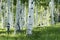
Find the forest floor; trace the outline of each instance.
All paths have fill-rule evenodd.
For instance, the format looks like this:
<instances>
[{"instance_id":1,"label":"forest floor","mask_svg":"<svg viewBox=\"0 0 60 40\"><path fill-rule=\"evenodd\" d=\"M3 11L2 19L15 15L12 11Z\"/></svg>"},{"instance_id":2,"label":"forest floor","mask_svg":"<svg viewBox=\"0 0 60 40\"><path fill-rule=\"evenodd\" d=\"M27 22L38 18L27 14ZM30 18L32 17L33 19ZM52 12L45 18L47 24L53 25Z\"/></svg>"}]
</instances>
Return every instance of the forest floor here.
<instances>
[{"instance_id":1,"label":"forest floor","mask_svg":"<svg viewBox=\"0 0 60 40\"><path fill-rule=\"evenodd\" d=\"M34 28L32 32L33 32L32 35L27 36L26 34L26 30L22 30L20 33L14 34L14 31L12 30L11 29L10 34L7 33L5 29L0 29L0 40L60 40L60 23L52 26L46 27L38 27Z\"/></svg>"}]
</instances>

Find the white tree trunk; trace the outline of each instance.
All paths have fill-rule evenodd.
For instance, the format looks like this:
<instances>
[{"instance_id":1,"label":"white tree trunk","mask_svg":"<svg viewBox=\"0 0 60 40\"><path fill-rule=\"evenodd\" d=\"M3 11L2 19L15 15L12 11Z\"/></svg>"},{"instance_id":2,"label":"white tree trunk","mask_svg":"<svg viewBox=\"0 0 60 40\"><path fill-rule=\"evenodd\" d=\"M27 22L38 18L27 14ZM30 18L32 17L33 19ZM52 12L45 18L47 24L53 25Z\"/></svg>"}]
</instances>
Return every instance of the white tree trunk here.
<instances>
[{"instance_id":1,"label":"white tree trunk","mask_svg":"<svg viewBox=\"0 0 60 40\"><path fill-rule=\"evenodd\" d=\"M33 0L29 0L29 9L28 18L28 22L27 31L27 35L33 34L32 33L32 29L34 22L34 4Z\"/></svg>"},{"instance_id":2,"label":"white tree trunk","mask_svg":"<svg viewBox=\"0 0 60 40\"><path fill-rule=\"evenodd\" d=\"M43 27L43 14L42 16L43 13L41 11L40 16L40 26Z\"/></svg>"},{"instance_id":3,"label":"white tree trunk","mask_svg":"<svg viewBox=\"0 0 60 40\"><path fill-rule=\"evenodd\" d=\"M7 0L8 10L7 22L10 24L10 6L11 8L10 4L10 0Z\"/></svg>"},{"instance_id":4,"label":"white tree trunk","mask_svg":"<svg viewBox=\"0 0 60 40\"><path fill-rule=\"evenodd\" d=\"M24 18L25 24L24 25L26 28L26 21L27 23L26 19L26 15L27 17L26 12L27 14L26 9L26 4L25 2L24 13Z\"/></svg>"},{"instance_id":5,"label":"white tree trunk","mask_svg":"<svg viewBox=\"0 0 60 40\"><path fill-rule=\"evenodd\" d=\"M1 19L1 23L2 21L2 8L1 10L2 4L2 0L0 0L0 7ZM1 26L3 29L3 22Z\"/></svg>"},{"instance_id":6,"label":"white tree trunk","mask_svg":"<svg viewBox=\"0 0 60 40\"><path fill-rule=\"evenodd\" d=\"M5 18L6 16L5 15L6 7L5 9L6 5L4 1L2 4L3 7L1 15L2 13L2 28L3 28L6 26L5 23L6 25L5 21L6 23Z\"/></svg>"},{"instance_id":7,"label":"white tree trunk","mask_svg":"<svg viewBox=\"0 0 60 40\"><path fill-rule=\"evenodd\" d=\"M50 10L51 18L51 23L53 26L54 22L54 0L50 0L52 1L49 3ZM53 7L52 8L52 6L53 6Z\"/></svg>"},{"instance_id":8,"label":"white tree trunk","mask_svg":"<svg viewBox=\"0 0 60 40\"><path fill-rule=\"evenodd\" d=\"M1 12L2 0L0 0L0 12Z\"/></svg>"},{"instance_id":9,"label":"white tree trunk","mask_svg":"<svg viewBox=\"0 0 60 40\"><path fill-rule=\"evenodd\" d=\"M43 13L43 14L44 20L43 18L44 22L44 26L47 26L47 9L45 9Z\"/></svg>"},{"instance_id":10,"label":"white tree trunk","mask_svg":"<svg viewBox=\"0 0 60 40\"><path fill-rule=\"evenodd\" d=\"M11 14L10 18L11 16L11 25L13 28L14 24L14 17L13 8L14 8L13 4L13 0L11 0L12 4L11 2L12 6L11 4L12 11Z\"/></svg>"},{"instance_id":11,"label":"white tree trunk","mask_svg":"<svg viewBox=\"0 0 60 40\"><path fill-rule=\"evenodd\" d=\"M21 18L20 22L21 26L21 30L23 28L24 24L24 13L25 15L24 10L25 5L23 3L21 9L23 10L21 12L23 13L20 14Z\"/></svg>"},{"instance_id":12,"label":"white tree trunk","mask_svg":"<svg viewBox=\"0 0 60 40\"><path fill-rule=\"evenodd\" d=\"M20 0L17 0L16 11L16 19L15 23L16 21L15 25L15 29L14 34L16 34L16 31L20 31L20 22L19 24L20 16Z\"/></svg>"},{"instance_id":13,"label":"white tree trunk","mask_svg":"<svg viewBox=\"0 0 60 40\"><path fill-rule=\"evenodd\" d=\"M22 17L21 22L21 28L26 27L26 6L25 5L27 4L22 4L22 10L21 19Z\"/></svg>"}]
</instances>

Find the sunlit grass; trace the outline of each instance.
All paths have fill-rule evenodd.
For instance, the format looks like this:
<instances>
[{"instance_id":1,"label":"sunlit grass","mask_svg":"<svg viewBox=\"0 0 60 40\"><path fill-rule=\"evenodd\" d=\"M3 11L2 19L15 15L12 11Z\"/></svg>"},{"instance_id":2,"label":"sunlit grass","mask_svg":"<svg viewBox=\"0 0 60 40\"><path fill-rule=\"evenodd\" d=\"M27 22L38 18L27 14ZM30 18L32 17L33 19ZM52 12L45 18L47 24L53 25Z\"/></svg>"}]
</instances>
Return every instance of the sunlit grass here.
<instances>
[{"instance_id":1,"label":"sunlit grass","mask_svg":"<svg viewBox=\"0 0 60 40\"><path fill-rule=\"evenodd\" d=\"M4 28L3 31L1 28L0 31L0 40L60 40L60 23L57 24L52 26L46 27L37 27L33 28L33 32L32 30L33 34L31 36L27 36L26 34L26 30L22 30L21 32L14 34L14 30L12 28L9 35Z\"/></svg>"}]
</instances>

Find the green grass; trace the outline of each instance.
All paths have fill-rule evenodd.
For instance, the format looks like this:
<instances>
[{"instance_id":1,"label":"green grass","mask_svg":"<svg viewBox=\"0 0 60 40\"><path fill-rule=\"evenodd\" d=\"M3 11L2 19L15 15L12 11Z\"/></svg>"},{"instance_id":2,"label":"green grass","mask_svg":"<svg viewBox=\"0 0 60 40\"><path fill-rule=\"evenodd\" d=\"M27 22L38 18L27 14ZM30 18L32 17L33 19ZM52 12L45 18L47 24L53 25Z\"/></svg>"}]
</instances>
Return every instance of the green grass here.
<instances>
[{"instance_id":1,"label":"green grass","mask_svg":"<svg viewBox=\"0 0 60 40\"><path fill-rule=\"evenodd\" d=\"M26 34L26 30L22 30L21 33L17 33L16 35L13 34L13 30L11 30L9 36L7 33L5 29L0 29L1 30L0 33L0 40L60 40L60 24L57 24L52 26L46 27L40 27L34 28L32 32L34 33L30 36L27 36Z\"/></svg>"}]
</instances>

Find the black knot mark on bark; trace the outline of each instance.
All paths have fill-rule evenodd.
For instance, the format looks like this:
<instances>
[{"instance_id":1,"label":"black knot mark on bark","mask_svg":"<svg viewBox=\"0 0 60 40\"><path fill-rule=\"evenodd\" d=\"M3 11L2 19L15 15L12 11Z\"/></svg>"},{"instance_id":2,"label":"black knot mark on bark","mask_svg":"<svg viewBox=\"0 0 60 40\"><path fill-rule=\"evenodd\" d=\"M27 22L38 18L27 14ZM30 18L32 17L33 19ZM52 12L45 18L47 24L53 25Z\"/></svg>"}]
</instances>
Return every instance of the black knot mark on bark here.
<instances>
[{"instance_id":1,"label":"black knot mark on bark","mask_svg":"<svg viewBox=\"0 0 60 40\"><path fill-rule=\"evenodd\" d=\"M31 18L31 16L28 17Z\"/></svg>"},{"instance_id":2,"label":"black knot mark on bark","mask_svg":"<svg viewBox=\"0 0 60 40\"><path fill-rule=\"evenodd\" d=\"M4 6L2 4L1 9L4 9Z\"/></svg>"},{"instance_id":3,"label":"black knot mark on bark","mask_svg":"<svg viewBox=\"0 0 60 40\"><path fill-rule=\"evenodd\" d=\"M33 4L33 1L30 3Z\"/></svg>"},{"instance_id":4,"label":"black knot mark on bark","mask_svg":"<svg viewBox=\"0 0 60 40\"><path fill-rule=\"evenodd\" d=\"M34 7L30 8L33 9L33 8Z\"/></svg>"}]
</instances>

